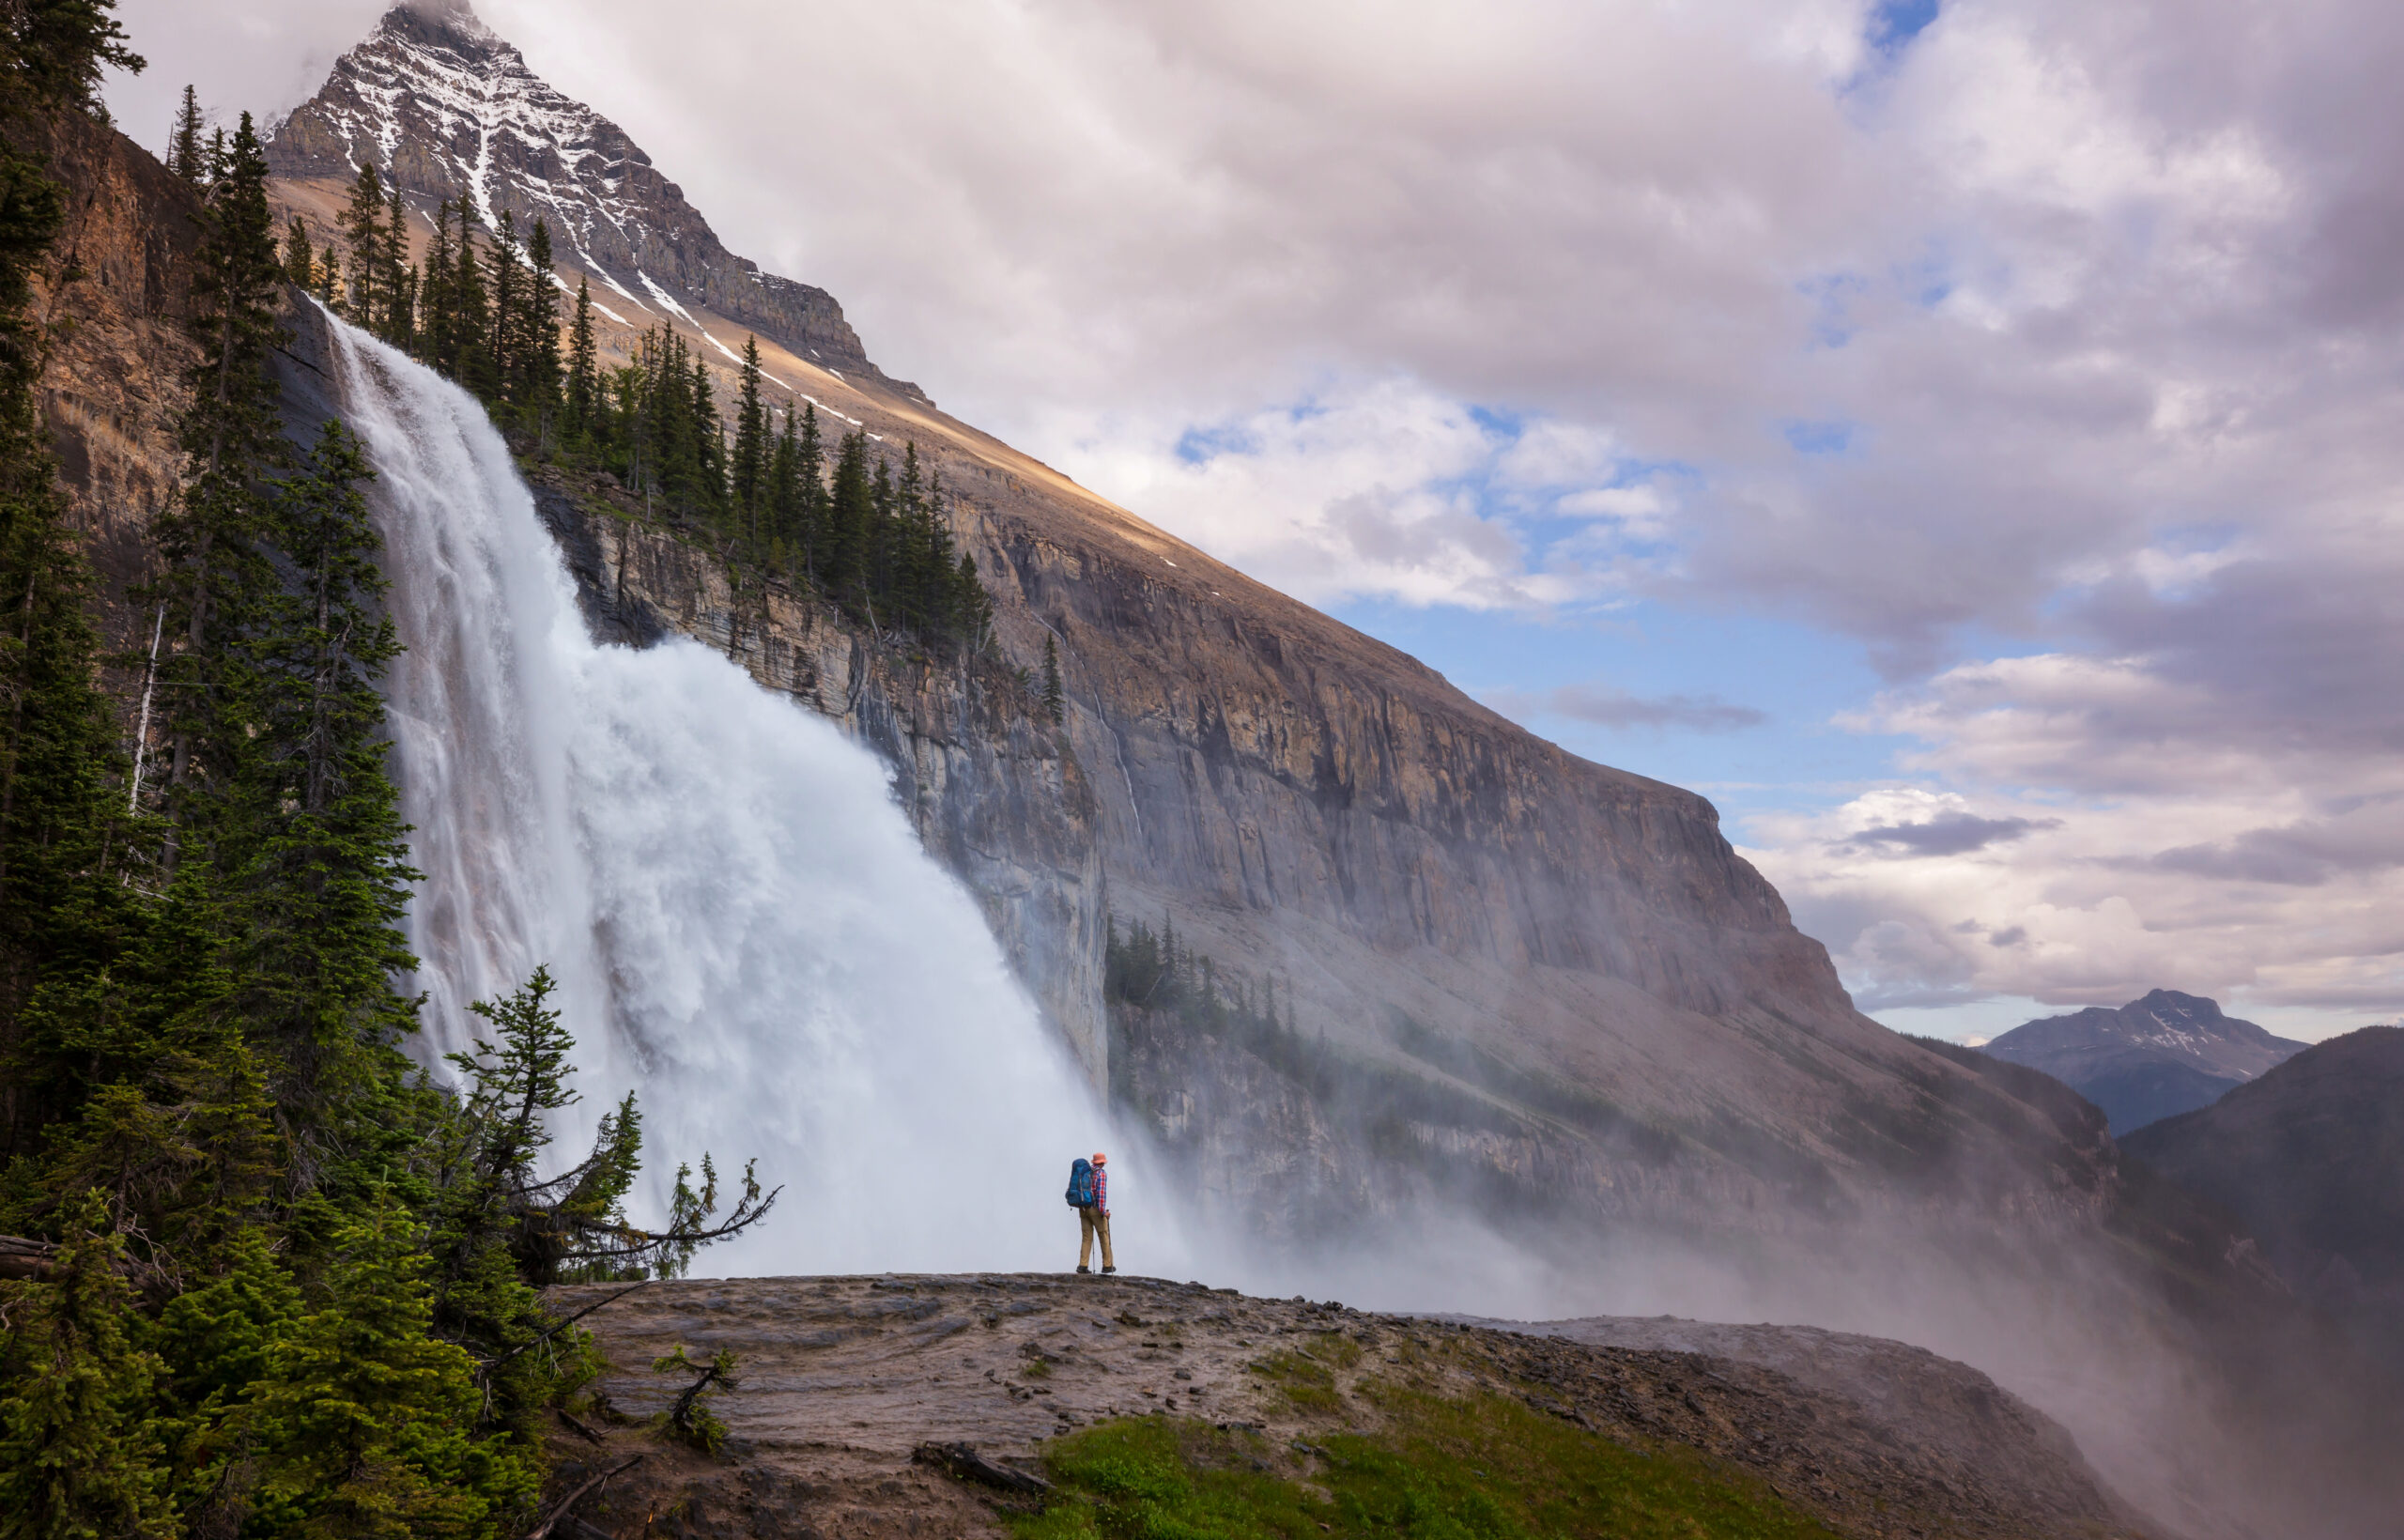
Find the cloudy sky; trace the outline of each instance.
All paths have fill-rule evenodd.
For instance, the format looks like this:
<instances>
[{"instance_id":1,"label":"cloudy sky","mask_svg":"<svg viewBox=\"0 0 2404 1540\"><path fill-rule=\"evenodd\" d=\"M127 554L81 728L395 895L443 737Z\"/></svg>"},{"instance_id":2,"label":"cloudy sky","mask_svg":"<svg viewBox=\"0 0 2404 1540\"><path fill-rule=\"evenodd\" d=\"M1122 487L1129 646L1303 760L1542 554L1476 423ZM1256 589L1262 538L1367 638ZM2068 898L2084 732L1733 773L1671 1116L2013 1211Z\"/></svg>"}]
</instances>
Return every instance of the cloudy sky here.
<instances>
[{"instance_id":1,"label":"cloudy sky","mask_svg":"<svg viewBox=\"0 0 2404 1540\"><path fill-rule=\"evenodd\" d=\"M483 0L478 8L549 81L620 121L741 253L835 292L885 369L1222 558L1425 657L1467 690L1581 754L1704 790L1871 1012L1906 1029L1979 1037L2043 1011L2177 987L2305 1038L2396 1017L2404 1005L2404 8L2387 0ZM185 80L218 115L293 105L383 8L378 0L119 0L152 70L110 91L123 127L156 146Z\"/></svg>"}]
</instances>

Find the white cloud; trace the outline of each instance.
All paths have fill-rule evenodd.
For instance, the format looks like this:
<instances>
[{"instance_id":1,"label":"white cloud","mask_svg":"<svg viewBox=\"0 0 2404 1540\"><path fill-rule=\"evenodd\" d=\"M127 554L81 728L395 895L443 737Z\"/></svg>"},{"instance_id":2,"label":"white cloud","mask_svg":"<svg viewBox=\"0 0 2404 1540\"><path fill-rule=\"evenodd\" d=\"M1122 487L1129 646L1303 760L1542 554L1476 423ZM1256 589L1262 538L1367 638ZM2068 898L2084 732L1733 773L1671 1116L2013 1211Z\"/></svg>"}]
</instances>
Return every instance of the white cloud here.
<instances>
[{"instance_id":1,"label":"white cloud","mask_svg":"<svg viewBox=\"0 0 2404 1540\"><path fill-rule=\"evenodd\" d=\"M1502 0L1495 5L1037 0L1007 5L696 0L668 27L647 0L485 0L483 10L546 73L619 119L741 251L838 294L876 358L954 408L1270 581L1320 602L1355 595L1506 609L1618 597L1779 614L1858 639L1894 686L1852 722L1915 741L1896 771L1944 806L1762 821L1763 859L1872 994L2032 995L2160 982L2292 1002L2367 1000L2396 985L2390 798L2404 735L2395 661L2404 654L2404 8L2378 1L1959 0L1893 58L1865 49L1866 0ZM121 14L161 68L112 98L153 144L185 77L214 105L284 106L372 19L376 0L125 0ZM2026 829L1948 855L1969 818Z\"/></svg>"}]
</instances>

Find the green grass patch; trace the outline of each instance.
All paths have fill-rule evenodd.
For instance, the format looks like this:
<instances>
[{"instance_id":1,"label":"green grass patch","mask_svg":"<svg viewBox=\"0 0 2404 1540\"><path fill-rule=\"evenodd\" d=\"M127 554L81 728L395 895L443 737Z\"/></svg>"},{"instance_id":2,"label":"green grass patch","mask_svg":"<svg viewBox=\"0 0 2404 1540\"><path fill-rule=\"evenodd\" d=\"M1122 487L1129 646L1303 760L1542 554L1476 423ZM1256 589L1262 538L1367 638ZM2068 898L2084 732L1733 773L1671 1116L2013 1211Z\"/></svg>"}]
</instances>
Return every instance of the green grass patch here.
<instances>
[{"instance_id":1,"label":"green grass patch","mask_svg":"<svg viewBox=\"0 0 2404 1540\"><path fill-rule=\"evenodd\" d=\"M1833 1532L1777 1498L1755 1479L1685 1450L1641 1453L1494 1395L1454 1401L1388 1389L1377 1396L1391 1424L1380 1435L1327 1435L1309 1456L1276 1448L1254 1434L1218 1432L1207 1424L1159 1417L1120 1420L1052 1443L1046 1460L1058 1489L1042 1513L1010 1520L1020 1540L1321 1540L1321 1536L1410 1536L1432 1540L1826 1540Z\"/></svg>"},{"instance_id":2,"label":"green grass patch","mask_svg":"<svg viewBox=\"0 0 2404 1540\"><path fill-rule=\"evenodd\" d=\"M1250 1365L1252 1371L1276 1387L1296 1409L1312 1411L1334 1411L1341 1408L1341 1399L1335 1388L1333 1372L1327 1364L1302 1351L1287 1349L1272 1353Z\"/></svg>"}]
</instances>

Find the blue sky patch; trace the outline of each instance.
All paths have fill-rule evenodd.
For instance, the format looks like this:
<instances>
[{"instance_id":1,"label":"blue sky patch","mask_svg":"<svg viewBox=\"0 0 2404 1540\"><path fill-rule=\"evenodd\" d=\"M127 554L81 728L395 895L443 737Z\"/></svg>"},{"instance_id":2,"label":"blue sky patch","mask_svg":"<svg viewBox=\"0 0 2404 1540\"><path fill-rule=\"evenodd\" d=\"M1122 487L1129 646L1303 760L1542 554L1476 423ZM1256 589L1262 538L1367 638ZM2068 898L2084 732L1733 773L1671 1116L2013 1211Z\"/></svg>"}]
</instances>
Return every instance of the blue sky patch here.
<instances>
[{"instance_id":1,"label":"blue sky patch","mask_svg":"<svg viewBox=\"0 0 2404 1540\"><path fill-rule=\"evenodd\" d=\"M1846 421L1803 421L1790 420L1781 425L1782 438L1798 453L1809 455L1843 455L1852 449L1857 425Z\"/></svg>"},{"instance_id":2,"label":"blue sky patch","mask_svg":"<svg viewBox=\"0 0 2404 1540\"><path fill-rule=\"evenodd\" d=\"M1881 0L1871 10L1866 28L1867 40L1880 53L1890 55L1900 52L1937 19L1941 0Z\"/></svg>"}]
</instances>

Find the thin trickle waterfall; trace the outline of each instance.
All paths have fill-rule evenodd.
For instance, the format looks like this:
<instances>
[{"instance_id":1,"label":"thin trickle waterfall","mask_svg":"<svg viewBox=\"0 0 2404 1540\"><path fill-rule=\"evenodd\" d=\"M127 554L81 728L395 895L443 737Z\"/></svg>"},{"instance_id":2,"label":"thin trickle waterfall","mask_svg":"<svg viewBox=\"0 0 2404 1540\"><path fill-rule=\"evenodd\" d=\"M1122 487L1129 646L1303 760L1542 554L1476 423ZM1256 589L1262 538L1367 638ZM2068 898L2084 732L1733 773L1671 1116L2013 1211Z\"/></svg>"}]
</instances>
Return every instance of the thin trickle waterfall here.
<instances>
[{"instance_id":1,"label":"thin trickle waterfall","mask_svg":"<svg viewBox=\"0 0 2404 1540\"><path fill-rule=\"evenodd\" d=\"M818 716L764 691L724 657L684 639L640 651L595 645L578 613L569 577L502 443L473 399L424 367L333 322L346 411L369 449L405 654L389 683L400 780L422 882L408 925L425 993L426 1056L463 1046L476 1024L465 1005L505 992L547 962L580 1050L583 1126L628 1086L640 1092L654 1206L678 1160L712 1150L726 1179L749 1154L786 1194L757 1237L702 1255L703 1270L739 1272L1060 1268L1075 1233L1060 1196L1070 1158L1104 1143L1102 1111L1011 975L969 897L927 857L892 796L883 764ZM1148 1271L1170 1265L1156 1228L1143 1249Z\"/></svg>"}]
</instances>

